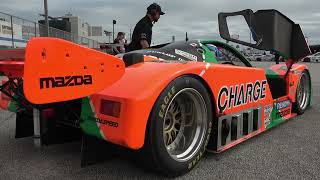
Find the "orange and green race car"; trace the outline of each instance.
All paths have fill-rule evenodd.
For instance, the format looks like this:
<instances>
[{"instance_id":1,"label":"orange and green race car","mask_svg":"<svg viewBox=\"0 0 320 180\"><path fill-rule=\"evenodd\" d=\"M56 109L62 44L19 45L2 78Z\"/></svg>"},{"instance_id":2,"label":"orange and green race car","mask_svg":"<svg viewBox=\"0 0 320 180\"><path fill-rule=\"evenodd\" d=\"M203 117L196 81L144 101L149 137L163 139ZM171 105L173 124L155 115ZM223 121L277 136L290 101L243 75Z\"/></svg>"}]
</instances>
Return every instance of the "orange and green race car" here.
<instances>
[{"instance_id":1,"label":"orange and green race car","mask_svg":"<svg viewBox=\"0 0 320 180\"><path fill-rule=\"evenodd\" d=\"M299 25L295 23L276 10L260 10L256 12L245 10L240 12L219 14L219 26L221 37L227 40L252 47L276 52L286 59L286 63L275 65L266 70L252 66L243 55L227 43L211 40L200 41L190 40L171 43L114 56L55 38L32 38L25 49L5 50L0 51L1 94L0 101L1 108L16 112L16 138L34 136L36 142L43 144L54 143L57 139L70 140L82 136L84 156L91 145L99 149L91 142L100 139L127 148L143 152L147 163L165 175L172 176L182 175L196 166L206 152L221 152L290 119L304 112L310 104L311 92L311 79L307 65L295 63L310 53ZM254 43L243 42L230 36L226 19L230 16L243 16L252 32ZM89 158L84 157L83 163L86 164ZM102 152L101 156L108 152Z\"/></svg>"}]
</instances>

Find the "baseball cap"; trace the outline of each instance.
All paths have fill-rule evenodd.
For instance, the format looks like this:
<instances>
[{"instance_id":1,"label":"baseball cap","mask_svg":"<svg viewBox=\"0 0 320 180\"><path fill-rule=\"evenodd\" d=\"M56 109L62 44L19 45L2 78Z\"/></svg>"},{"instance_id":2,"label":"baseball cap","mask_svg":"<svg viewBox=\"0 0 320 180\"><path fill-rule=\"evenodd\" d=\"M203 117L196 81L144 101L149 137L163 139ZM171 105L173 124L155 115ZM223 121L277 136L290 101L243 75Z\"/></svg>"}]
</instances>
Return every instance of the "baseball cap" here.
<instances>
[{"instance_id":1,"label":"baseball cap","mask_svg":"<svg viewBox=\"0 0 320 180\"><path fill-rule=\"evenodd\" d=\"M161 7L159 4L155 3L152 4L147 8L148 12L149 12L154 9L155 10L161 14L159 15L163 15L166 13L162 12Z\"/></svg>"}]
</instances>

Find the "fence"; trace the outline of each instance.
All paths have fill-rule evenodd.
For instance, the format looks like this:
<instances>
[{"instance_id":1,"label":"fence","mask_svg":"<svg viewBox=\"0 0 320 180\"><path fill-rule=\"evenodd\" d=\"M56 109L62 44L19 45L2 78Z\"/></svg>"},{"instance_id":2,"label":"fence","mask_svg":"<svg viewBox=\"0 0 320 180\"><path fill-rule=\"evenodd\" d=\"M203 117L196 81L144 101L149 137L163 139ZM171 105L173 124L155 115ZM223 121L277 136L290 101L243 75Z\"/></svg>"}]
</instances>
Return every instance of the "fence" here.
<instances>
[{"instance_id":1,"label":"fence","mask_svg":"<svg viewBox=\"0 0 320 180\"><path fill-rule=\"evenodd\" d=\"M33 37L38 37L43 36L46 29L46 26L42 24L11 15L6 13L0 12L0 47L14 47L12 48L21 47L25 47L29 39ZM69 32L64 31L51 27L49 29L49 37L54 37L63 39L92 48L99 48L99 42L85 37L77 36Z\"/></svg>"}]
</instances>

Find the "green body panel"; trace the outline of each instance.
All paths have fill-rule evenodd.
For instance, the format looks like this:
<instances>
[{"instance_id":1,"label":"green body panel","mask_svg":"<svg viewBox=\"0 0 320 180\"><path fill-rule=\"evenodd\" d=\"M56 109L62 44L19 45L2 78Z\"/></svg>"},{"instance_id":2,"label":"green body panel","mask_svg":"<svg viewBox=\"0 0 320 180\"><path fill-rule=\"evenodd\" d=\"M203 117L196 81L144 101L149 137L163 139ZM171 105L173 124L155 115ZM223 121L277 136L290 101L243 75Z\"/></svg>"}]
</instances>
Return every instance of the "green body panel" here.
<instances>
[{"instance_id":1,"label":"green body panel","mask_svg":"<svg viewBox=\"0 0 320 180\"><path fill-rule=\"evenodd\" d=\"M214 63L218 64L218 62L216 58L213 54L206 46L201 43L201 47L205 50L205 61L210 63Z\"/></svg>"},{"instance_id":2,"label":"green body panel","mask_svg":"<svg viewBox=\"0 0 320 180\"><path fill-rule=\"evenodd\" d=\"M93 110L90 104L90 100L89 97L86 97L82 99L82 109L80 119L81 119L80 124L81 129L82 127L83 132L89 135L94 136L100 139L103 139L102 134L101 136L100 130L95 119L95 115Z\"/></svg>"}]
</instances>

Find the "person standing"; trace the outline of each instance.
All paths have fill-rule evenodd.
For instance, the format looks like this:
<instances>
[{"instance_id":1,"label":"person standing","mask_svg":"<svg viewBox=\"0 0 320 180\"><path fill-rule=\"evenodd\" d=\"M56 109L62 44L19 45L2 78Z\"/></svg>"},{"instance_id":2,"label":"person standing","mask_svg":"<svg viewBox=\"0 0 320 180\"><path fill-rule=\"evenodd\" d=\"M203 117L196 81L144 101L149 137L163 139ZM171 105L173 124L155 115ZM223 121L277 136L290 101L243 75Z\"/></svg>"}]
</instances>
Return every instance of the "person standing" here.
<instances>
[{"instance_id":1,"label":"person standing","mask_svg":"<svg viewBox=\"0 0 320 180\"><path fill-rule=\"evenodd\" d=\"M127 41L126 43L125 34L124 32L118 32L117 37L114 41L114 43L119 45L117 48L117 50L120 52L118 53L123 53L125 52L125 48Z\"/></svg>"},{"instance_id":2,"label":"person standing","mask_svg":"<svg viewBox=\"0 0 320 180\"><path fill-rule=\"evenodd\" d=\"M160 18L160 15L164 15L165 14L161 9L160 5L156 4L158 3L153 3L147 8L147 12L146 16L141 19L136 25L133 32L132 36L132 40L128 47L127 51L132 51L136 50L143 49L150 47L152 38L152 30L153 24L157 22Z\"/></svg>"}]
</instances>

